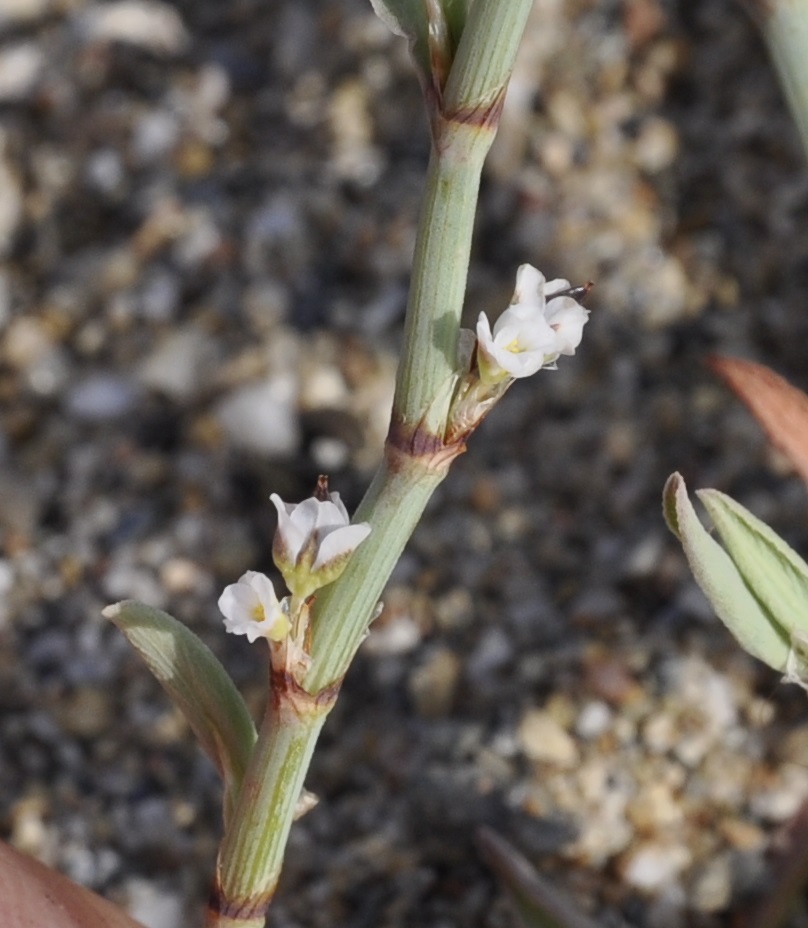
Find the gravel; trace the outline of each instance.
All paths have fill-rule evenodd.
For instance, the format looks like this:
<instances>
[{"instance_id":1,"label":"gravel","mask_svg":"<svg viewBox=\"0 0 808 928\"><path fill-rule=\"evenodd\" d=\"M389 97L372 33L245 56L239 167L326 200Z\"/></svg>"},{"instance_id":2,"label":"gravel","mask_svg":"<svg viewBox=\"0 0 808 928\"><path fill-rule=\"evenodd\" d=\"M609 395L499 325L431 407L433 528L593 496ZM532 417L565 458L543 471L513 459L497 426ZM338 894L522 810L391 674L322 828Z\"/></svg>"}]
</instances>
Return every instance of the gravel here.
<instances>
[{"instance_id":1,"label":"gravel","mask_svg":"<svg viewBox=\"0 0 808 928\"><path fill-rule=\"evenodd\" d=\"M308 778L321 803L296 825L271 924L280 926L507 926L515 922L473 845L478 826L494 826L604 926L712 928L727 925L772 886L768 853L808 796L808 707L803 696L741 653L706 607L660 517L660 490L669 471L734 495L805 552L805 490L768 448L747 414L703 368L710 351L757 358L804 387L808 322L805 312L808 176L795 132L755 30L730 0L688 5L666 0L536 0L482 192L468 296L468 320L506 305L520 262L579 283L594 279L591 319L577 356L513 389L442 485L389 585L385 610L347 681ZM0 835L126 906L151 928L198 924L220 832L219 785L184 723L99 611L111 600L135 596L178 615L219 654L256 712L263 701L263 658L242 640L226 640L214 601L244 569L271 570L272 491L291 501L307 496L323 469L353 509L372 475L385 435L428 139L407 51L374 17L366 0L302 3L4 0L0 25Z\"/></svg>"}]
</instances>

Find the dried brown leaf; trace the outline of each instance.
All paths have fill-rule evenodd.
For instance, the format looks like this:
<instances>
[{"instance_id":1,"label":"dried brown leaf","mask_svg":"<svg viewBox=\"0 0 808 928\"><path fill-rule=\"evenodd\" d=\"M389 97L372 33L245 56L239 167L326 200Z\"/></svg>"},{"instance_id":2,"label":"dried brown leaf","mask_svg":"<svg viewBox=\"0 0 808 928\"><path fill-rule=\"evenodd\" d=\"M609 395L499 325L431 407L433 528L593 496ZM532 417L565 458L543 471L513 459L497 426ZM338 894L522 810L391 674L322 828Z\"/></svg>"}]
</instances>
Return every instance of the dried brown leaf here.
<instances>
[{"instance_id":1,"label":"dried brown leaf","mask_svg":"<svg viewBox=\"0 0 808 928\"><path fill-rule=\"evenodd\" d=\"M139 924L111 903L75 883L36 860L0 842L0 924L5 928L144 928Z\"/></svg>"},{"instance_id":2,"label":"dried brown leaf","mask_svg":"<svg viewBox=\"0 0 808 928\"><path fill-rule=\"evenodd\" d=\"M808 484L808 395L794 386L765 366L741 359L713 356L708 361L710 368L721 377L744 403L763 428L772 444L785 454L805 483Z\"/></svg>"}]
</instances>

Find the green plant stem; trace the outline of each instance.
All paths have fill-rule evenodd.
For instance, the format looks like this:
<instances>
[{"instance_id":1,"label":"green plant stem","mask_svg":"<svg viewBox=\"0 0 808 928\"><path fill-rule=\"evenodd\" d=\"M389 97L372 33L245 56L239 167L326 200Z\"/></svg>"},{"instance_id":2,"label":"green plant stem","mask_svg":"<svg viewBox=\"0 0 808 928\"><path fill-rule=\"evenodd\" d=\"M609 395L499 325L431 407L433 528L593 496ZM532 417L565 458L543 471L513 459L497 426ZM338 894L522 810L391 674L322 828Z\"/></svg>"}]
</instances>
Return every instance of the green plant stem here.
<instances>
[{"instance_id":1,"label":"green plant stem","mask_svg":"<svg viewBox=\"0 0 808 928\"><path fill-rule=\"evenodd\" d=\"M533 0L479 0L474 4L449 76L443 110L433 121L433 143L414 254L403 349L391 420L435 437L443 437L456 369L456 356L481 171L496 132L500 104ZM344 574L321 594L315 606L312 642L313 666L305 684L311 693L342 678L363 638L387 580L428 501L446 472L431 459L401 450L392 456L389 451L354 518L371 523L372 530L368 539L352 557Z\"/></svg>"},{"instance_id":2,"label":"green plant stem","mask_svg":"<svg viewBox=\"0 0 808 928\"><path fill-rule=\"evenodd\" d=\"M468 140L468 148L459 143L441 151L433 147L430 159L414 254L407 310L403 351L397 379L394 414L400 421L416 425L428 410L428 424L436 428L445 420L450 394L448 387L455 370L458 333L468 270L473 226L482 167L491 141L474 130L463 133ZM439 398L442 391L445 395L442 403Z\"/></svg>"},{"instance_id":3,"label":"green plant stem","mask_svg":"<svg viewBox=\"0 0 808 928\"><path fill-rule=\"evenodd\" d=\"M368 540L354 554L340 580L324 590L317 602L311 645L312 668L306 680L306 688L313 693L342 679L367 630L368 623L376 608L386 583L432 494L445 475L425 469L420 462L405 458L394 463L386 459L373 481L357 513L357 519L370 521L372 530Z\"/></svg>"},{"instance_id":4,"label":"green plant stem","mask_svg":"<svg viewBox=\"0 0 808 928\"><path fill-rule=\"evenodd\" d=\"M760 27L771 54L793 116L797 124L805 153L808 158L808 0L747 0L747 4Z\"/></svg>"},{"instance_id":5,"label":"green plant stem","mask_svg":"<svg viewBox=\"0 0 808 928\"><path fill-rule=\"evenodd\" d=\"M279 693L275 687L268 704L257 744L245 777L232 820L220 848L216 891L211 895L227 902L225 911L209 911L205 928L261 928L265 921L264 911L270 902L279 878L285 848L304 780L318 736L331 704L318 705L314 700L297 701L291 694Z\"/></svg>"},{"instance_id":6,"label":"green plant stem","mask_svg":"<svg viewBox=\"0 0 808 928\"><path fill-rule=\"evenodd\" d=\"M532 0L476 0L457 52L464 74L456 78L450 72L452 111L431 99L433 143L415 250L402 358L384 460L355 517L372 525L371 535L351 557L343 576L317 595L312 610L310 652L313 662L301 689L290 696L273 678L271 702L228 829L221 847L208 928L258 928L276 886L295 809L319 731L352 659L365 634L387 580L434 490L445 476L451 459L463 448L445 449L442 443L456 370L457 345L481 170L493 138L513 58Z\"/></svg>"},{"instance_id":7,"label":"green plant stem","mask_svg":"<svg viewBox=\"0 0 808 928\"><path fill-rule=\"evenodd\" d=\"M414 426L423 420L427 430L436 431L444 424L451 395L450 384L456 369L456 352L467 277L475 213L482 167L497 130L499 111L519 44L533 0L478 0L472 7L451 69L442 104L433 115L433 144L415 247L407 311L404 342L393 408L393 419Z\"/></svg>"},{"instance_id":8,"label":"green plant stem","mask_svg":"<svg viewBox=\"0 0 808 928\"><path fill-rule=\"evenodd\" d=\"M508 82L533 0L474 0L454 59L444 95L444 109L448 115L469 109L484 106L495 99Z\"/></svg>"}]
</instances>

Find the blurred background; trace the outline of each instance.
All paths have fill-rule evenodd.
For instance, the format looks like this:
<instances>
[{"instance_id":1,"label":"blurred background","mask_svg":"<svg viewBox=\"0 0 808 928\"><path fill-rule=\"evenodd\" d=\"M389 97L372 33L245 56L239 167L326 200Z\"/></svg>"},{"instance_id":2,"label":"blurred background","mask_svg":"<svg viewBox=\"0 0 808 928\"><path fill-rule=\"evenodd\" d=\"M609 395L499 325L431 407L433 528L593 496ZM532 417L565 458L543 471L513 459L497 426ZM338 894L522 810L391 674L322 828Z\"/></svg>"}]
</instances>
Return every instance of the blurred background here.
<instances>
[{"instance_id":1,"label":"blurred background","mask_svg":"<svg viewBox=\"0 0 808 928\"><path fill-rule=\"evenodd\" d=\"M523 261L577 284L595 280L591 318L577 356L513 388L438 492L390 584L383 613L358 658L323 737L308 783L322 802L295 827L272 926L509 927L515 921L473 844L478 826L494 826L605 927L719 928L772 888L771 852L808 795L808 710L804 695L742 654L704 604L660 515L660 491L669 472L731 493L806 553L806 490L767 447L748 415L704 369L710 351L751 357L808 387L808 172L771 68L752 25L732 0L536 0L483 186L467 300L468 320L504 309ZM121 903L151 928L198 924L220 833L218 780L181 718L100 611L106 603L133 596L181 617L220 656L257 713L264 698L264 653L225 636L215 600L246 568L271 572L272 492L299 501L325 472L353 510L376 467L387 425L428 136L406 48L373 16L368 0L112 0L1 0L0 5L0 836Z\"/></svg>"}]
</instances>

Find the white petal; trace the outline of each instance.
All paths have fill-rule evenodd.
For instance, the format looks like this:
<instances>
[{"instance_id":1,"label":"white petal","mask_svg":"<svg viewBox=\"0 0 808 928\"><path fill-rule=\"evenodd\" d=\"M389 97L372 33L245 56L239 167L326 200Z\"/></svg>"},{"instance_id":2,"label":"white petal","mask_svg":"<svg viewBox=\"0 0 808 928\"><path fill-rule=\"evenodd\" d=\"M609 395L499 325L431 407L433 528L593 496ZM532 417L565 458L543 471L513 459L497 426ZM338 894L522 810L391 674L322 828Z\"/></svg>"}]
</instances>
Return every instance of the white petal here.
<instances>
[{"instance_id":1,"label":"white petal","mask_svg":"<svg viewBox=\"0 0 808 928\"><path fill-rule=\"evenodd\" d=\"M584 326L590 313L574 300L568 297L561 297L551 301L548 305L547 320L556 332L556 349L560 354L573 355L582 339Z\"/></svg>"},{"instance_id":2,"label":"white petal","mask_svg":"<svg viewBox=\"0 0 808 928\"><path fill-rule=\"evenodd\" d=\"M299 512L305 504L295 505L289 505L284 503L277 494L272 494L270 498L275 506L278 513L278 525L277 532L282 542L289 560L294 563L303 549L314 526L314 520L306 519L310 511ZM307 521L311 521L310 528L306 529Z\"/></svg>"},{"instance_id":3,"label":"white petal","mask_svg":"<svg viewBox=\"0 0 808 928\"><path fill-rule=\"evenodd\" d=\"M344 524L350 524L350 517L345 506L341 500L340 493L335 491L329 494L330 500L337 508L341 515Z\"/></svg>"},{"instance_id":4,"label":"white petal","mask_svg":"<svg viewBox=\"0 0 808 928\"><path fill-rule=\"evenodd\" d=\"M344 506L337 497L337 502L315 500L317 504L316 525L318 529L326 529L343 527L349 524L349 516Z\"/></svg>"},{"instance_id":5,"label":"white petal","mask_svg":"<svg viewBox=\"0 0 808 928\"><path fill-rule=\"evenodd\" d=\"M245 582L252 588L266 615L269 616L272 611L278 608L278 600L272 582L267 576L259 572L249 571L240 579Z\"/></svg>"},{"instance_id":6,"label":"white petal","mask_svg":"<svg viewBox=\"0 0 808 928\"><path fill-rule=\"evenodd\" d=\"M553 298L553 294L570 289L570 281L565 279L554 279L544 284L544 294L547 301L551 300Z\"/></svg>"},{"instance_id":7,"label":"white petal","mask_svg":"<svg viewBox=\"0 0 808 928\"><path fill-rule=\"evenodd\" d=\"M248 615L254 595L245 584L229 584L219 597L218 604L220 610L227 619L236 620L241 616Z\"/></svg>"},{"instance_id":8,"label":"white petal","mask_svg":"<svg viewBox=\"0 0 808 928\"><path fill-rule=\"evenodd\" d=\"M529 264L523 264L517 270L515 289L511 304L527 303L534 304L538 303L543 304L545 279L542 273Z\"/></svg>"},{"instance_id":9,"label":"white petal","mask_svg":"<svg viewBox=\"0 0 808 928\"><path fill-rule=\"evenodd\" d=\"M333 529L321 541L313 568L314 572L337 558L350 553L358 547L370 534L371 528L368 523L359 523L354 525L350 525Z\"/></svg>"},{"instance_id":10,"label":"white petal","mask_svg":"<svg viewBox=\"0 0 808 928\"><path fill-rule=\"evenodd\" d=\"M231 633L246 635L252 643L259 637L281 638L288 630L288 620L278 601L271 580L259 572L247 571L237 583L227 586L219 598L219 607L224 617L225 630Z\"/></svg>"},{"instance_id":11,"label":"white petal","mask_svg":"<svg viewBox=\"0 0 808 928\"><path fill-rule=\"evenodd\" d=\"M260 605L258 598L254 590L246 583L240 582L225 587L218 601L219 608L225 618L224 623L227 630L237 634L244 634L248 626L254 623L254 614L256 607Z\"/></svg>"},{"instance_id":12,"label":"white petal","mask_svg":"<svg viewBox=\"0 0 808 928\"><path fill-rule=\"evenodd\" d=\"M493 344L493 336L490 323L485 312L481 312L478 318L476 329L478 343L486 349Z\"/></svg>"}]
</instances>

